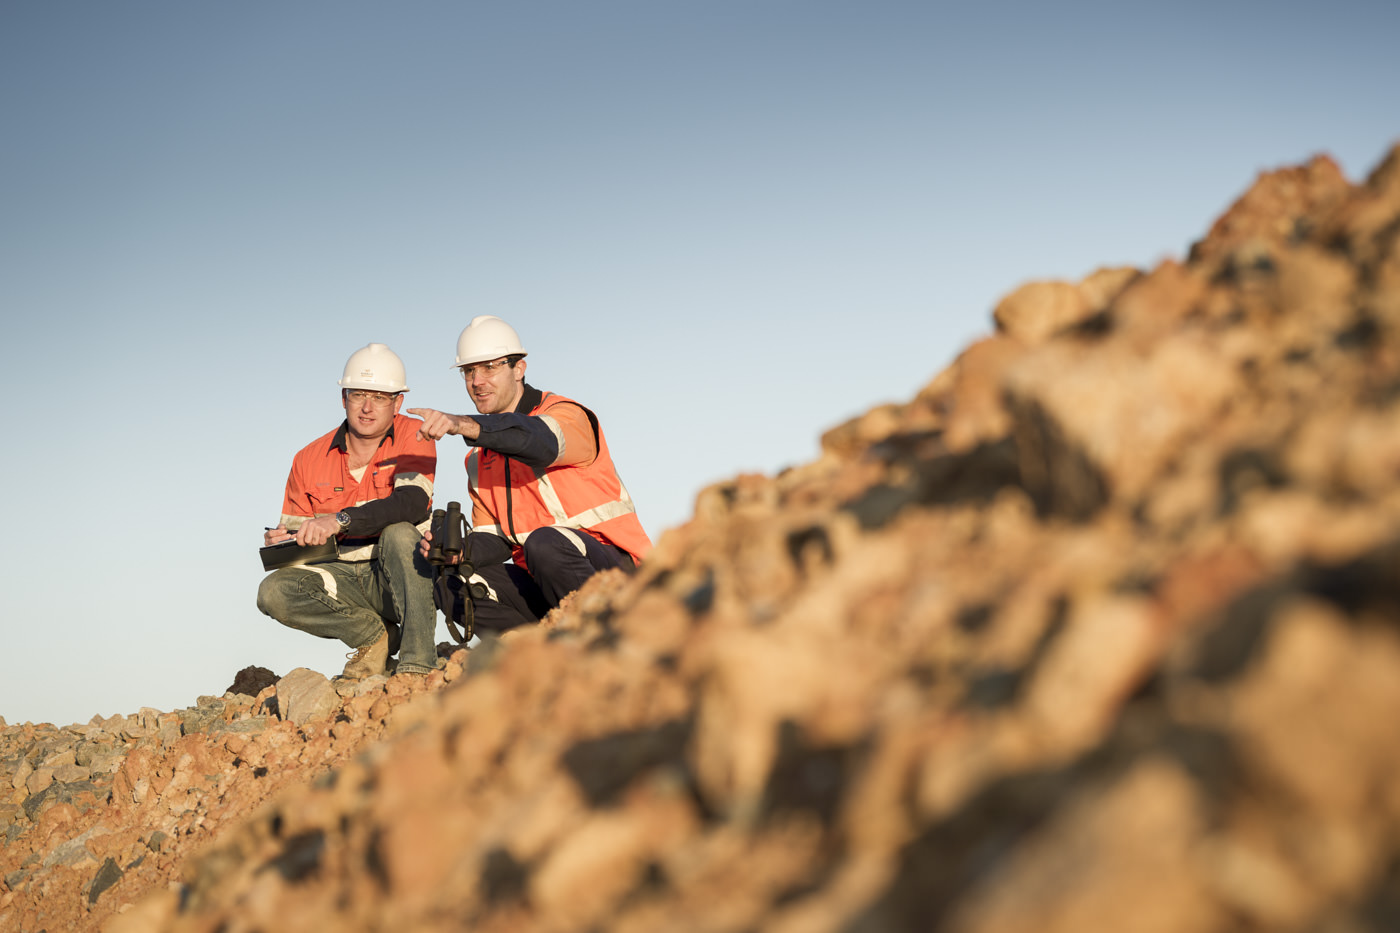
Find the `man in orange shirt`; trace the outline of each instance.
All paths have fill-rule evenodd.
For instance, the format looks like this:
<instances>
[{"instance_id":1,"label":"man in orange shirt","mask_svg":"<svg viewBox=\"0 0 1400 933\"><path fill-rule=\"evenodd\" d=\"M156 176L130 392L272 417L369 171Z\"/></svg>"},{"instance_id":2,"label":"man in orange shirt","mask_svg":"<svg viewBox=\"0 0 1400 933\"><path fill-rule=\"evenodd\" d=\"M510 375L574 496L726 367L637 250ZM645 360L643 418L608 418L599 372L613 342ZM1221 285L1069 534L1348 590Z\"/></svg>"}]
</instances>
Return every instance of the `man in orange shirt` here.
<instances>
[{"instance_id":1,"label":"man in orange shirt","mask_svg":"<svg viewBox=\"0 0 1400 933\"><path fill-rule=\"evenodd\" d=\"M296 453L287 482L280 522L264 535L267 546L294 538L300 545L318 545L335 538L339 554L335 561L276 569L259 585L258 609L283 624L325 638L337 638L354 650L341 676L353 680L384 673L395 642L400 642L397 673L426 673L436 668L435 619L430 565L417 553L421 532L428 527L436 461L435 443L419 436L421 421L399 414L406 388L403 361L384 344L372 343L351 355L339 384L346 417L341 425Z\"/></svg>"},{"instance_id":2,"label":"man in orange shirt","mask_svg":"<svg viewBox=\"0 0 1400 933\"><path fill-rule=\"evenodd\" d=\"M513 328L495 315L475 317L459 336L456 360L478 415L453 415L431 409L408 409L424 419L418 435L431 442L451 433L462 437L471 448L466 459L473 529L465 544L476 574L470 582L484 584L487 595L472 602L476 628L501 630L538 620L596 572L617 566L631 571L652 547L614 465L596 414L573 400L525 384L526 352ZM450 619L463 620L466 599L460 575L444 574L436 586L437 605ZM429 534L419 547L427 555Z\"/></svg>"}]
</instances>

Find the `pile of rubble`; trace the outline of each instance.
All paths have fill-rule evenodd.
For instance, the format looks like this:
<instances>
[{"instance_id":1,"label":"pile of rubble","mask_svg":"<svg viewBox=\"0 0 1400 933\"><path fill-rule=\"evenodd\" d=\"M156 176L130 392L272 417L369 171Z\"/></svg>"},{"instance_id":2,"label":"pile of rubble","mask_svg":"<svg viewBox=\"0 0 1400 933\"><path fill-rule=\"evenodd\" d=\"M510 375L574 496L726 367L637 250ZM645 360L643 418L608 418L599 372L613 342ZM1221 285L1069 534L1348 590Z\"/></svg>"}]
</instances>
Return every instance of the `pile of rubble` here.
<instances>
[{"instance_id":1,"label":"pile of rubble","mask_svg":"<svg viewBox=\"0 0 1400 933\"><path fill-rule=\"evenodd\" d=\"M222 696L200 696L195 706L170 713L147 708L132 716L94 717L87 725L0 725L0 830L6 843L0 858L0 930L97 930L105 919L144 893L167 888L189 855L289 785L310 780L352 757L364 742L382 737L396 719L395 710L416 696L431 693L462 674L467 654L441 645L445 668L427 677L376 677L357 682L331 681L317 672L299 668L280 679L262 667L245 668Z\"/></svg>"},{"instance_id":2,"label":"pile of rubble","mask_svg":"<svg viewBox=\"0 0 1400 933\"><path fill-rule=\"evenodd\" d=\"M1376 931L1400 929L1400 725L1388 715L1400 696L1400 148L1356 186L1327 158L1263 175L1182 261L1018 288L995 309L996 334L972 346L907 404L885 406L827 433L820 460L771 476L741 476L702 492L692 521L666 533L636 575L601 574L538 626L461 656L415 696L394 697L396 680L322 704L301 723L266 717L267 699L221 698L217 716L180 738L158 717L130 724L174 738L126 751L103 798L97 740L80 735L93 789L28 807L0 887L0 928L135 931L407 930L846 933L873 931ZM67 761L66 749L33 732L17 811ZM267 725L251 734L216 731L256 719Z\"/></svg>"}]
</instances>

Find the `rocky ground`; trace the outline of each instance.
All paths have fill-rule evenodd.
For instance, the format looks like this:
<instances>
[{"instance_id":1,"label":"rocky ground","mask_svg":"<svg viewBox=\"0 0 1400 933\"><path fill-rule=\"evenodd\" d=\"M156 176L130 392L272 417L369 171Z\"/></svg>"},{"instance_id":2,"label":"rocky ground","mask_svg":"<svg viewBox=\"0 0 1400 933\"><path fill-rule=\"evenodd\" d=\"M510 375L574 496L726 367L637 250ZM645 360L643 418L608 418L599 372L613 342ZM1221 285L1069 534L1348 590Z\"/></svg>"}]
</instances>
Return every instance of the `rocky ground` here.
<instances>
[{"instance_id":1,"label":"rocky ground","mask_svg":"<svg viewBox=\"0 0 1400 933\"><path fill-rule=\"evenodd\" d=\"M602 574L537 627L450 657L448 669L419 682L379 678L340 692L309 671L244 685L178 713L145 712L76 728L6 727L0 740L0 787L5 787L0 930L148 931L398 930L559 931L961 931L1389 931L1400 922L1400 491L1400 148L1358 185L1325 158L1263 175L1180 261L1021 287L994 309L995 335L972 346L907 404L885 406L827 433L820 459L773 477L741 476L703 492L692 521L667 533L637 575Z\"/></svg>"},{"instance_id":2,"label":"rocky ground","mask_svg":"<svg viewBox=\"0 0 1400 933\"><path fill-rule=\"evenodd\" d=\"M48 931L94 929L140 894L167 888L188 855L289 785L315 779L394 727L397 707L462 675L468 654L444 644L445 669L426 677L377 677L359 682L331 681L317 672L301 668L280 678L263 668L245 668L222 696L201 696L194 707L169 713L147 708L132 716L95 717L86 726L0 725L0 825L6 845L0 859L0 930Z\"/></svg>"}]
</instances>

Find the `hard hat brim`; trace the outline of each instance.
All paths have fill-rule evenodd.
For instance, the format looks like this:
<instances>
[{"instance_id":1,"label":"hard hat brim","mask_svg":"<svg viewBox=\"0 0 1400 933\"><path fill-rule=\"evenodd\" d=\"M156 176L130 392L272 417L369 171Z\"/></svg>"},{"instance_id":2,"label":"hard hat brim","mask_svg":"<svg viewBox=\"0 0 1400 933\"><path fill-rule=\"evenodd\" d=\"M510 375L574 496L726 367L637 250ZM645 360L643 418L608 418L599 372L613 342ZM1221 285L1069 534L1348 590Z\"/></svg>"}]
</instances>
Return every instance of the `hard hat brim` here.
<instances>
[{"instance_id":1,"label":"hard hat brim","mask_svg":"<svg viewBox=\"0 0 1400 933\"><path fill-rule=\"evenodd\" d=\"M459 369L464 366L471 365L478 363L508 357L515 356L523 358L528 355L526 352L516 351L500 353L485 355L476 355L472 358L464 360L460 359L451 366L452 369Z\"/></svg>"}]
</instances>

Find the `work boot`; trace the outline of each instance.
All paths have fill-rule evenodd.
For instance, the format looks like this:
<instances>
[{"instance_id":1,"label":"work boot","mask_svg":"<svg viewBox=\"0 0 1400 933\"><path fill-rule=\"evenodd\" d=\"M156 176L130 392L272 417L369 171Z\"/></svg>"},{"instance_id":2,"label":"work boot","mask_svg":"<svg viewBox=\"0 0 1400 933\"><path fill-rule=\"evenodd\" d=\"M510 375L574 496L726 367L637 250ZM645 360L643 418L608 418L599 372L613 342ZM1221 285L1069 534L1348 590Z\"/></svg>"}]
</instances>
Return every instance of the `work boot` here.
<instances>
[{"instance_id":1,"label":"work boot","mask_svg":"<svg viewBox=\"0 0 1400 933\"><path fill-rule=\"evenodd\" d=\"M356 680L384 673L389 651L389 633L385 629L376 641L357 649L351 654L341 676L345 679Z\"/></svg>"}]
</instances>

